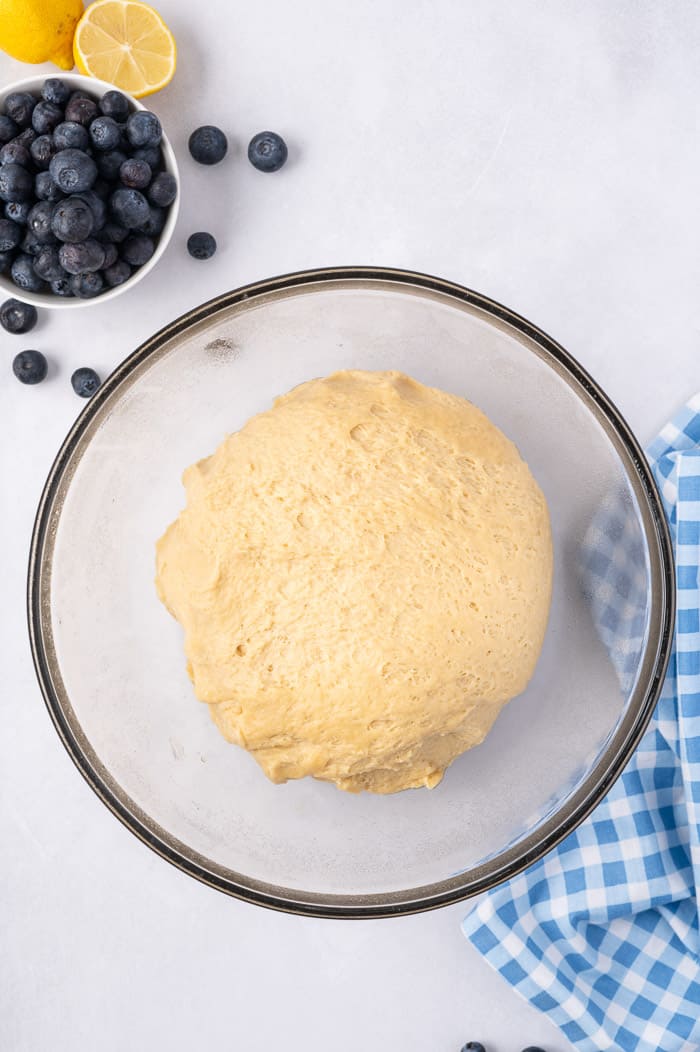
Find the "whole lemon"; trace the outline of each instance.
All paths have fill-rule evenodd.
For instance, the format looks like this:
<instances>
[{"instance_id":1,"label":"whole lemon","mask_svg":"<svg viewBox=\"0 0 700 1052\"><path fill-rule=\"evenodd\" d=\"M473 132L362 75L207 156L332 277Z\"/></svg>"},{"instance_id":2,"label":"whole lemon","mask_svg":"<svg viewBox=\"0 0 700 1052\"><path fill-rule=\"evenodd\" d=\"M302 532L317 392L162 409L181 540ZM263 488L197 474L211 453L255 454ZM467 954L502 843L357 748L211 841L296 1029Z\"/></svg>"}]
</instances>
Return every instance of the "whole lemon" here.
<instances>
[{"instance_id":1,"label":"whole lemon","mask_svg":"<svg viewBox=\"0 0 700 1052\"><path fill-rule=\"evenodd\" d=\"M66 70L72 69L74 64L72 45L75 28L83 12L83 0L0 0L0 48L15 58L28 63L38 63L49 61Z\"/></svg>"}]
</instances>

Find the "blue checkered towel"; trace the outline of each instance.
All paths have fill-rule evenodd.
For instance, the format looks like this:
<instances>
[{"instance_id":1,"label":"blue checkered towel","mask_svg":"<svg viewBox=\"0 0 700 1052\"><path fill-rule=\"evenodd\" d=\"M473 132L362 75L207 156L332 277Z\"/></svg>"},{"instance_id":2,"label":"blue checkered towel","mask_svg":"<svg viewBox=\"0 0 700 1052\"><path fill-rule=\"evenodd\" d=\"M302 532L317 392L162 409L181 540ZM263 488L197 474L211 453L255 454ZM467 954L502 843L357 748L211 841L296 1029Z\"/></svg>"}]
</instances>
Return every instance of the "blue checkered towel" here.
<instances>
[{"instance_id":1,"label":"blue checkered towel","mask_svg":"<svg viewBox=\"0 0 700 1052\"><path fill-rule=\"evenodd\" d=\"M464 922L464 933L492 966L525 998L548 1015L580 1052L608 1049L641 1052L696 1052L700 1047L700 934L698 916L700 860L700 394L692 399L651 445L648 455L664 501L675 550L678 605L674 646L662 695L646 734L625 771L593 814L553 852L512 881L481 899ZM637 654L641 631L634 573L635 559L626 560L635 537L604 529L599 541L605 558L598 570L611 569L607 593L592 594L593 612L623 685ZM619 605L615 618L605 620L612 596Z\"/></svg>"}]
</instances>

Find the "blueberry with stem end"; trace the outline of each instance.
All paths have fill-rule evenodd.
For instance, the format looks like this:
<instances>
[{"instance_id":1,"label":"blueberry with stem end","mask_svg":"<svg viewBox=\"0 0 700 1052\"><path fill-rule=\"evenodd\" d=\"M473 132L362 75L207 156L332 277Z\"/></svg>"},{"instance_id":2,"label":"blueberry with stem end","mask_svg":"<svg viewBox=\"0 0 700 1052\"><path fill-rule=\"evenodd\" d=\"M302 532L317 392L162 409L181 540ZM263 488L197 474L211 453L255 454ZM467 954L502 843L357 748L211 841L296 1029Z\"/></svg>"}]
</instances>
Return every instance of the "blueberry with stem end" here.
<instances>
[{"instance_id":1,"label":"blueberry with stem end","mask_svg":"<svg viewBox=\"0 0 700 1052\"><path fill-rule=\"evenodd\" d=\"M129 100L124 94L116 90L110 90L104 94L98 104L99 109L103 114L121 122L126 121L129 114L130 108Z\"/></svg>"},{"instance_id":2,"label":"blueberry with stem end","mask_svg":"<svg viewBox=\"0 0 700 1052\"><path fill-rule=\"evenodd\" d=\"M196 232L189 236L187 243L187 248L190 255L194 258L200 260L205 260L211 258L216 251L217 245L215 238L209 232Z\"/></svg>"},{"instance_id":3,"label":"blueberry with stem end","mask_svg":"<svg viewBox=\"0 0 700 1052\"><path fill-rule=\"evenodd\" d=\"M75 393L81 397L86 398L90 398L98 389L100 385L100 378L93 368L83 367L76 370L71 377L71 384Z\"/></svg>"},{"instance_id":4,"label":"blueberry with stem end","mask_svg":"<svg viewBox=\"0 0 700 1052\"><path fill-rule=\"evenodd\" d=\"M195 129L190 136L188 142L189 151L194 160L203 165L213 165L220 162L227 153L228 145L226 136L222 130L215 126L205 125Z\"/></svg>"},{"instance_id":5,"label":"blueberry with stem end","mask_svg":"<svg viewBox=\"0 0 700 1052\"><path fill-rule=\"evenodd\" d=\"M36 101L34 97L29 93L20 91L9 94L5 100L4 109L5 114L13 120L19 128L24 128L31 124L32 114Z\"/></svg>"},{"instance_id":6,"label":"blueberry with stem end","mask_svg":"<svg viewBox=\"0 0 700 1052\"><path fill-rule=\"evenodd\" d=\"M91 188L97 177L97 168L94 160L83 151L75 149L67 149L59 152L51 160L49 169L52 178L58 187L66 193L77 193Z\"/></svg>"},{"instance_id":7,"label":"blueberry with stem end","mask_svg":"<svg viewBox=\"0 0 700 1052\"><path fill-rule=\"evenodd\" d=\"M55 295L61 297L71 297L74 295L70 284L70 278L66 275L50 283L51 292Z\"/></svg>"},{"instance_id":8,"label":"blueberry with stem end","mask_svg":"<svg viewBox=\"0 0 700 1052\"><path fill-rule=\"evenodd\" d=\"M63 121L54 129L53 136L53 141L57 150L72 149L87 150L90 144L90 137L86 128L82 125L73 121Z\"/></svg>"},{"instance_id":9,"label":"blueberry with stem end","mask_svg":"<svg viewBox=\"0 0 700 1052\"><path fill-rule=\"evenodd\" d=\"M25 291L36 292L42 292L44 289L44 281L34 272L32 256L23 252L15 256L15 258L10 269L10 275L12 280L17 286Z\"/></svg>"},{"instance_id":10,"label":"blueberry with stem end","mask_svg":"<svg viewBox=\"0 0 700 1052\"><path fill-rule=\"evenodd\" d=\"M10 201L5 204L4 209L4 213L7 218L21 225L26 225L27 219L33 205L32 200L22 202Z\"/></svg>"},{"instance_id":11,"label":"blueberry with stem end","mask_svg":"<svg viewBox=\"0 0 700 1052\"><path fill-rule=\"evenodd\" d=\"M14 298L9 298L0 307L0 324L5 331L11 334L24 334L32 330L37 322L37 311L33 305L25 303Z\"/></svg>"},{"instance_id":12,"label":"blueberry with stem end","mask_svg":"<svg viewBox=\"0 0 700 1052\"><path fill-rule=\"evenodd\" d=\"M28 385L34 385L44 380L47 374L48 364L44 355L36 350L25 350L15 356L12 367L15 377L22 383Z\"/></svg>"},{"instance_id":13,"label":"blueberry with stem end","mask_svg":"<svg viewBox=\"0 0 700 1052\"><path fill-rule=\"evenodd\" d=\"M257 134L251 139L248 148L248 159L255 168L263 172L274 172L280 169L286 161L288 156L288 150L285 142L276 132L265 131Z\"/></svg>"}]
</instances>

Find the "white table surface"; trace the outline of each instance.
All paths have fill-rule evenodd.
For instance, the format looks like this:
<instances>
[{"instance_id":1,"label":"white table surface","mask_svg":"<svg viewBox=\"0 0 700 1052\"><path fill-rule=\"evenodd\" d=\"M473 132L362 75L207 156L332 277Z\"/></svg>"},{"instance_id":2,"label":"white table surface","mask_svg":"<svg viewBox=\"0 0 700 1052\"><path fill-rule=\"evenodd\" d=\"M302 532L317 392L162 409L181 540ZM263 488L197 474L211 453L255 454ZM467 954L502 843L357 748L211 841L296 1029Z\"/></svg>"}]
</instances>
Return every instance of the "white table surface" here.
<instances>
[{"instance_id":1,"label":"white table surface","mask_svg":"<svg viewBox=\"0 0 700 1052\"><path fill-rule=\"evenodd\" d=\"M82 404L69 388L72 369L88 363L105 374L148 335L195 304L239 284L309 266L360 263L414 268L462 282L511 306L555 336L593 372L644 441L700 383L700 110L700 9L693 0L663 4L593 0L442 0L327 0L190 3L162 0L161 9L179 41L179 70L171 86L153 99L181 161L183 207L175 237L158 269L128 296L75 313L43 315L31 337L1 336L0 394L2 711L0 742L0 956L0 1047L6 1052L113 1052L202 1047L299 1052L458 1052L463 1042L478 1038L493 1052L517 1052L528 1043L566 1052L568 1042L484 965L459 932L464 905L413 918L353 923L298 919L238 903L185 877L142 846L109 814L72 767L44 710L32 668L24 619L25 562L35 506L52 457ZM290 143L289 165L276 176L261 175L244 159L247 140L264 127L281 131ZM201 123L219 123L230 137L230 155L217 169L203 169L188 159L188 132ZM38 388L22 388L10 374L12 354L29 345L45 351L52 361L50 379ZM196 229L211 229L220 243L216 258L203 264L186 256L185 238ZM33 71L0 55L0 85Z\"/></svg>"}]
</instances>

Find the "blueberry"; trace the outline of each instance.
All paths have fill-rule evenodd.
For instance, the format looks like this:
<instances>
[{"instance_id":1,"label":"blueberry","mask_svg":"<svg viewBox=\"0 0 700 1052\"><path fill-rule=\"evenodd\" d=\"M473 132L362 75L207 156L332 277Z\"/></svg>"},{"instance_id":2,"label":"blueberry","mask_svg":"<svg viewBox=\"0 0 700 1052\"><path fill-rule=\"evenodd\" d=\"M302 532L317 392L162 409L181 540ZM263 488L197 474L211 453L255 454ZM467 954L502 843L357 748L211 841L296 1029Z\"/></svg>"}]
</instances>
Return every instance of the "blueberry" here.
<instances>
[{"instance_id":1,"label":"blueberry","mask_svg":"<svg viewBox=\"0 0 700 1052\"><path fill-rule=\"evenodd\" d=\"M117 148L121 140L121 133L120 128L116 121L111 117L107 116L99 116L90 123L89 130L90 138L94 147L98 150L104 152L110 151Z\"/></svg>"},{"instance_id":2,"label":"blueberry","mask_svg":"<svg viewBox=\"0 0 700 1052\"><path fill-rule=\"evenodd\" d=\"M225 134L216 126L206 125L198 128L190 135L188 143L190 153L194 160L201 164L212 165L221 161L227 152L228 144Z\"/></svg>"},{"instance_id":3,"label":"blueberry","mask_svg":"<svg viewBox=\"0 0 700 1052\"><path fill-rule=\"evenodd\" d=\"M118 178L121 166L127 159L126 154L120 150L114 150L99 155L96 159L99 175L107 180L114 181Z\"/></svg>"},{"instance_id":4,"label":"blueberry","mask_svg":"<svg viewBox=\"0 0 700 1052\"><path fill-rule=\"evenodd\" d=\"M38 199L56 203L61 200L64 196L63 192L55 185L48 171L41 171L35 176L34 191L35 195Z\"/></svg>"},{"instance_id":5,"label":"blueberry","mask_svg":"<svg viewBox=\"0 0 700 1052\"><path fill-rule=\"evenodd\" d=\"M159 146L144 146L132 151L132 157L137 160L142 160L149 164L150 169L154 172L161 166L162 160L162 155Z\"/></svg>"},{"instance_id":6,"label":"blueberry","mask_svg":"<svg viewBox=\"0 0 700 1052\"><path fill-rule=\"evenodd\" d=\"M88 204L93 214L94 225L93 226L93 232L102 228L105 224L107 211L105 202L92 190L75 195L81 200Z\"/></svg>"},{"instance_id":7,"label":"blueberry","mask_svg":"<svg viewBox=\"0 0 700 1052\"><path fill-rule=\"evenodd\" d=\"M528 1046L528 1047L522 1050L522 1052L543 1052L545 1051L538 1046Z\"/></svg>"},{"instance_id":8,"label":"blueberry","mask_svg":"<svg viewBox=\"0 0 700 1052\"><path fill-rule=\"evenodd\" d=\"M71 95L65 109L65 120L78 123L85 126L89 125L92 120L98 115L97 105L93 100L86 96L84 92L77 91Z\"/></svg>"},{"instance_id":9,"label":"blueberry","mask_svg":"<svg viewBox=\"0 0 700 1052\"><path fill-rule=\"evenodd\" d=\"M69 274L76 275L91 273L97 271L102 268L104 262L105 254L103 246L94 239L89 239L76 243L63 243L59 250L59 261L64 270Z\"/></svg>"},{"instance_id":10,"label":"blueberry","mask_svg":"<svg viewBox=\"0 0 700 1052\"><path fill-rule=\"evenodd\" d=\"M58 124L63 121L63 111L59 106L52 102L41 100L35 105L32 115L32 126L39 135L51 134Z\"/></svg>"},{"instance_id":11,"label":"blueberry","mask_svg":"<svg viewBox=\"0 0 700 1052\"><path fill-rule=\"evenodd\" d=\"M481 1042L475 1041L470 1041L461 1048L460 1052L486 1052L485 1047Z\"/></svg>"},{"instance_id":12,"label":"blueberry","mask_svg":"<svg viewBox=\"0 0 700 1052\"><path fill-rule=\"evenodd\" d=\"M22 166L15 163L8 163L0 166L0 198L4 201L11 201L22 202L30 200L33 194L34 179L30 172Z\"/></svg>"},{"instance_id":13,"label":"blueberry","mask_svg":"<svg viewBox=\"0 0 700 1052\"><path fill-rule=\"evenodd\" d=\"M131 229L141 227L149 218L149 206L147 200L139 190L125 188L118 188L110 198L110 208L115 219L122 225Z\"/></svg>"},{"instance_id":14,"label":"blueberry","mask_svg":"<svg viewBox=\"0 0 700 1052\"><path fill-rule=\"evenodd\" d=\"M288 150L285 142L278 134L268 131L258 133L252 138L248 147L248 159L255 168L264 172L274 172L281 168L287 160Z\"/></svg>"},{"instance_id":15,"label":"blueberry","mask_svg":"<svg viewBox=\"0 0 700 1052\"><path fill-rule=\"evenodd\" d=\"M168 172L160 172L153 180L148 190L147 196L151 203L160 207L167 207L173 202L177 194L177 183L174 176Z\"/></svg>"},{"instance_id":16,"label":"blueberry","mask_svg":"<svg viewBox=\"0 0 700 1052\"><path fill-rule=\"evenodd\" d=\"M138 228L139 232L143 233L151 237L157 237L162 231L164 227L166 219L166 213L164 209L151 206L149 210L149 215L147 220Z\"/></svg>"},{"instance_id":17,"label":"blueberry","mask_svg":"<svg viewBox=\"0 0 700 1052\"><path fill-rule=\"evenodd\" d=\"M11 118L21 129L31 124L32 114L36 101L34 97L28 92L14 92L6 97L4 108L5 114Z\"/></svg>"},{"instance_id":18,"label":"blueberry","mask_svg":"<svg viewBox=\"0 0 700 1052\"><path fill-rule=\"evenodd\" d=\"M90 142L90 137L86 128L82 125L74 121L65 121L58 124L53 133L53 139L56 150L73 149L86 150Z\"/></svg>"},{"instance_id":19,"label":"blueberry","mask_svg":"<svg viewBox=\"0 0 700 1052\"><path fill-rule=\"evenodd\" d=\"M71 196L54 205L51 227L54 234L60 241L71 243L78 243L88 238L93 231L95 226L94 213L89 203L79 196Z\"/></svg>"},{"instance_id":20,"label":"blueberry","mask_svg":"<svg viewBox=\"0 0 700 1052\"><path fill-rule=\"evenodd\" d=\"M32 330L37 323L37 312L34 306L20 301L11 297L0 306L0 324L5 331L12 334L23 334Z\"/></svg>"},{"instance_id":21,"label":"blueberry","mask_svg":"<svg viewBox=\"0 0 700 1052\"><path fill-rule=\"evenodd\" d=\"M100 378L93 368L83 367L76 370L71 377L71 384L75 393L81 397L86 398L90 398L98 389L100 385Z\"/></svg>"},{"instance_id":22,"label":"blueberry","mask_svg":"<svg viewBox=\"0 0 700 1052\"><path fill-rule=\"evenodd\" d=\"M110 90L103 95L99 103L99 108L104 115L111 117L118 121L126 121L129 114L130 108L129 100L120 92L116 90Z\"/></svg>"},{"instance_id":23,"label":"blueberry","mask_svg":"<svg viewBox=\"0 0 700 1052\"><path fill-rule=\"evenodd\" d=\"M75 193L90 189L97 178L97 168L94 161L85 152L75 149L66 149L58 153L52 158L49 168L53 180L60 189L67 193Z\"/></svg>"},{"instance_id":24,"label":"blueberry","mask_svg":"<svg viewBox=\"0 0 700 1052\"><path fill-rule=\"evenodd\" d=\"M32 206L31 200L24 202L19 202L11 201L6 203L4 209L5 216L13 221L22 225L26 224L28 216Z\"/></svg>"},{"instance_id":25,"label":"blueberry","mask_svg":"<svg viewBox=\"0 0 700 1052\"><path fill-rule=\"evenodd\" d=\"M107 221L104 226L96 235L97 240L105 244L119 244L125 240L129 235L129 231L124 227L119 224L112 221Z\"/></svg>"},{"instance_id":26,"label":"blueberry","mask_svg":"<svg viewBox=\"0 0 700 1052\"><path fill-rule=\"evenodd\" d=\"M44 283L34 271L32 263L32 257L25 253L21 253L15 257L12 264L10 273L13 281L18 287L26 291L37 292L43 291L44 287Z\"/></svg>"},{"instance_id":27,"label":"blueberry","mask_svg":"<svg viewBox=\"0 0 700 1052\"><path fill-rule=\"evenodd\" d=\"M73 297L73 292L70 283L71 279L67 276L63 276L56 280L50 282L50 286L52 293L57 296L64 297Z\"/></svg>"},{"instance_id":28,"label":"blueberry","mask_svg":"<svg viewBox=\"0 0 700 1052\"><path fill-rule=\"evenodd\" d=\"M27 225L29 232L33 234L40 243L45 244L50 243L55 241L55 237L52 231L52 217L54 210L54 205L47 201L40 201L31 208L28 218Z\"/></svg>"},{"instance_id":29,"label":"blueberry","mask_svg":"<svg viewBox=\"0 0 700 1052\"><path fill-rule=\"evenodd\" d=\"M127 187L137 189L144 189L149 185L152 175L151 168L145 161L129 158L120 166L119 175L122 184Z\"/></svg>"},{"instance_id":30,"label":"blueberry","mask_svg":"<svg viewBox=\"0 0 700 1052\"><path fill-rule=\"evenodd\" d=\"M65 106L70 96L71 92L69 86L65 82L58 78L48 78L44 83L41 90L42 98L46 101L61 106Z\"/></svg>"},{"instance_id":31,"label":"blueberry","mask_svg":"<svg viewBox=\"0 0 700 1052\"><path fill-rule=\"evenodd\" d=\"M69 286L73 294L80 298L92 298L98 295L103 291L104 283L102 276L97 272L73 275L69 280Z\"/></svg>"},{"instance_id":32,"label":"blueberry","mask_svg":"<svg viewBox=\"0 0 700 1052\"><path fill-rule=\"evenodd\" d=\"M61 264L59 256L59 248L55 245L46 245L41 250L38 255L34 257L33 266L36 274L45 281L52 282L60 279L65 276L64 269Z\"/></svg>"},{"instance_id":33,"label":"blueberry","mask_svg":"<svg viewBox=\"0 0 700 1052\"><path fill-rule=\"evenodd\" d=\"M0 149L0 165L13 164L17 164L28 169L31 165L31 156L29 148L16 139L3 145Z\"/></svg>"},{"instance_id":34,"label":"blueberry","mask_svg":"<svg viewBox=\"0 0 700 1052\"><path fill-rule=\"evenodd\" d=\"M124 243L121 248L121 258L132 266L140 266L146 263L153 255L155 248L153 240L149 237L145 236L131 236Z\"/></svg>"},{"instance_id":35,"label":"blueberry","mask_svg":"<svg viewBox=\"0 0 700 1052\"><path fill-rule=\"evenodd\" d=\"M9 271L14 258L14 252L0 252L0 273L4 274Z\"/></svg>"},{"instance_id":36,"label":"blueberry","mask_svg":"<svg viewBox=\"0 0 700 1052\"><path fill-rule=\"evenodd\" d=\"M36 257L41 251L46 244L38 238L33 232L27 230L27 231L20 247L23 252L31 257Z\"/></svg>"},{"instance_id":37,"label":"blueberry","mask_svg":"<svg viewBox=\"0 0 700 1052\"><path fill-rule=\"evenodd\" d=\"M133 147L158 146L162 137L162 128L158 118L153 112L142 110L131 113L126 122L126 136Z\"/></svg>"},{"instance_id":38,"label":"blueberry","mask_svg":"<svg viewBox=\"0 0 700 1052\"><path fill-rule=\"evenodd\" d=\"M122 260L119 260L112 265L105 268L103 272L105 281L109 287L115 287L122 284L131 276L132 270L128 263Z\"/></svg>"},{"instance_id":39,"label":"blueberry","mask_svg":"<svg viewBox=\"0 0 700 1052\"><path fill-rule=\"evenodd\" d=\"M50 161L56 151L55 145L51 136L47 135L39 135L30 146L30 154L36 168L43 170L48 169Z\"/></svg>"},{"instance_id":40,"label":"blueberry","mask_svg":"<svg viewBox=\"0 0 700 1052\"><path fill-rule=\"evenodd\" d=\"M44 355L36 350L25 350L16 355L13 361L13 373L21 383L29 385L37 384L44 380L47 374L47 361Z\"/></svg>"},{"instance_id":41,"label":"blueberry","mask_svg":"<svg viewBox=\"0 0 700 1052\"><path fill-rule=\"evenodd\" d=\"M101 270L105 271L114 265L117 261L119 257L119 252L117 247L114 243L101 241L104 251L104 259Z\"/></svg>"},{"instance_id":42,"label":"blueberry","mask_svg":"<svg viewBox=\"0 0 700 1052\"><path fill-rule=\"evenodd\" d=\"M0 114L0 143L4 143L8 142L18 134L19 128L15 122L8 116L4 114Z\"/></svg>"},{"instance_id":43,"label":"blueberry","mask_svg":"<svg viewBox=\"0 0 700 1052\"><path fill-rule=\"evenodd\" d=\"M22 227L17 223L7 218L2 218L0 221L0 252L8 252L18 247L24 235Z\"/></svg>"},{"instance_id":44,"label":"blueberry","mask_svg":"<svg viewBox=\"0 0 700 1052\"><path fill-rule=\"evenodd\" d=\"M187 248L190 255L199 260L205 260L213 256L216 251L217 246L215 238L209 232L196 232L189 236L187 243Z\"/></svg>"},{"instance_id":45,"label":"blueberry","mask_svg":"<svg viewBox=\"0 0 700 1052\"><path fill-rule=\"evenodd\" d=\"M13 141L29 150L32 143L37 137L36 131L31 127L27 127L17 135Z\"/></svg>"}]
</instances>

